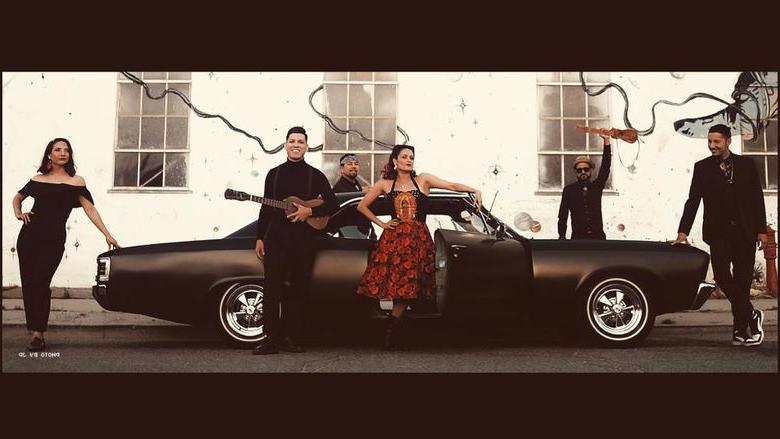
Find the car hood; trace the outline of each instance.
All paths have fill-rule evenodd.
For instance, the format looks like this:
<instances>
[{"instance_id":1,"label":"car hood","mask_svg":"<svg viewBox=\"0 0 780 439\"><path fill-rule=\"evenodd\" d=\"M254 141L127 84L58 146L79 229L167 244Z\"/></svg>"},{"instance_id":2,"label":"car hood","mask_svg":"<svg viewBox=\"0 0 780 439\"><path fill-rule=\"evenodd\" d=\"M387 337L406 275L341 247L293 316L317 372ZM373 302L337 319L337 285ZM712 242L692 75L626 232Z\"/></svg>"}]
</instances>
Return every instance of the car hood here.
<instances>
[{"instance_id":1,"label":"car hood","mask_svg":"<svg viewBox=\"0 0 780 439\"><path fill-rule=\"evenodd\" d=\"M124 255L147 254L172 252L193 251L225 250L244 249L253 250L255 241L254 237L251 238L221 239L194 241L189 241L166 243L143 245L118 248L100 254L98 257L110 257Z\"/></svg>"}]
</instances>

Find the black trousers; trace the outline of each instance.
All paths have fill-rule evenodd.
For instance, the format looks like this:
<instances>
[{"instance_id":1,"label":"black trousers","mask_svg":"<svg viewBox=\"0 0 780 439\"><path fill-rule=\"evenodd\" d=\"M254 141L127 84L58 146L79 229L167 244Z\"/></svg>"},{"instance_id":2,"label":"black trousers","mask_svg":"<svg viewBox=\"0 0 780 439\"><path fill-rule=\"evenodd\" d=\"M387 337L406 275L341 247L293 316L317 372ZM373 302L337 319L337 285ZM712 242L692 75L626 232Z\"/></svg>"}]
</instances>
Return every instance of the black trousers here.
<instances>
[{"instance_id":1,"label":"black trousers","mask_svg":"<svg viewBox=\"0 0 780 439\"><path fill-rule=\"evenodd\" d=\"M35 234L32 230L23 227L19 235L16 246L19 259L25 316L28 330L42 332L47 331L51 300L51 291L50 286L52 278L62 258L64 251L64 245L59 238L49 240Z\"/></svg>"},{"instance_id":2,"label":"black trousers","mask_svg":"<svg viewBox=\"0 0 780 439\"><path fill-rule=\"evenodd\" d=\"M750 301L750 287L752 282L756 250L756 245L754 241L746 241L739 230L735 227L731 227L729 231L720 235L710 243L711 260L716 283L726 295L731 304L735 328L746 328L753 312L753 307Z\"/></svg>"},{"instance_id":3,"label":"black trousers","mask_svg":"<svg viewBox=\"0 0 780 439\"><path fill-rule=\"evenodd\" d=\"M265 277L264 314L266 333L273 340L277 341L286 336L297 338L302 334L305 301L309 288L315 252L315 243L313 234L298 227L276 227L277 234L266 243L264 262Z\"/></svg>"}]
</instances>

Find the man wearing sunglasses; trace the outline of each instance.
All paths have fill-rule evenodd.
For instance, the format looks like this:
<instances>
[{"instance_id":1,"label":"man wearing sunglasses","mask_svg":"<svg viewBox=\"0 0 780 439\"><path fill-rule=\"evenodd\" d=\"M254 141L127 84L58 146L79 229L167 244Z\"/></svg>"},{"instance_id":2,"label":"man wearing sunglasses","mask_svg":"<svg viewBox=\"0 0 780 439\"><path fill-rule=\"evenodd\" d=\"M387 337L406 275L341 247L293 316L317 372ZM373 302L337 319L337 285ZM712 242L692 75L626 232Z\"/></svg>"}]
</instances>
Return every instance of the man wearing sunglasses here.
<instances>
[{"instance_id":1,"label":"man wearing sunglasses","mask_svg":"<svg viewBox=\"0 0 780 439\"><path fill-rule=\"evenodd\" d=\"M602 193L610 172L611 162L611 148L609 135L600 135L604 142L602 164L595 180L591 181L592 174L595 164L591 159L585 156L579 156L575 159L574 168L577 177L576 181L564 187L559 211L558 224L559 239L566 239L567 223L570 210L572 229L571 239L607 239L603 229L601 207L601 201Z\"/></svg>"}]
</instances>

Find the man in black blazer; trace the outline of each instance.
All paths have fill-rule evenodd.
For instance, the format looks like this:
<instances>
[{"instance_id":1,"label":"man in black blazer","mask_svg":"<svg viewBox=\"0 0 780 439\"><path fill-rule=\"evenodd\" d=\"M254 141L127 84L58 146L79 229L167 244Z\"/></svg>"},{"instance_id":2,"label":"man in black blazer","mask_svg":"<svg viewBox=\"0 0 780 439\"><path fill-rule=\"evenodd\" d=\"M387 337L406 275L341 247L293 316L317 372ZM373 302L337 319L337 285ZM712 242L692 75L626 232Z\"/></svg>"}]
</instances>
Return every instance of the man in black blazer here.
<instances>
[{"instance_id":1,"label":"man in black blazer","mask_svg":"<svg viewBox=\"0 0 780 439\"><path fill-rule=\"evenodd\" d=\"M686 243L697 212L700 200L704 199L703 239L710 247L711 259L715 280L731 302L734 323L732 345L758 346L763 340L763 312L754 309L750 301L750 289L753 274L757 241L762 249L767 244L765 207L761 183L752 160L730 152L731 132L729 127L719 124L710 128L708 135L708 147L713 155L695 164L689 195L678 229L678 237L672 244Z\"/></svg>"}]
</instances>

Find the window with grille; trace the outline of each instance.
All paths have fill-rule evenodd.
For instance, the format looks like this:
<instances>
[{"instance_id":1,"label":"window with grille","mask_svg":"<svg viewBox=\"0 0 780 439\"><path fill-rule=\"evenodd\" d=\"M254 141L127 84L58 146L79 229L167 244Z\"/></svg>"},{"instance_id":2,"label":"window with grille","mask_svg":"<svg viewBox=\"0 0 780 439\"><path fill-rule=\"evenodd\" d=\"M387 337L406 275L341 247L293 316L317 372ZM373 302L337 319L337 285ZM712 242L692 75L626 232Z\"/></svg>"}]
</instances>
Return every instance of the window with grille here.
<instances>
[{"instance_id":1,"label":"window with grille","mask_svg":"<svg viewBox=\"0 0 780 439\"><path fill-rule=\"evenodd\" d=\"M120 73L118 77L118 95L117 124L114 154L114 189L183 189L187 187L189 144L189 108L176 94L168 93L164 98L157 100L147 97L142 86L135 84ZM191 90L191 72L130 72L147 83L153 96L158 96L166 89L176 89L189 98Z\"/></svg>"},{"instance_id":2,"label":"window with grille","mask_svg":"<svg viewBox=\"0 0 780 439\"><path fill-rule=\"evenodd\" d=\"M765 121L766 125L764 130L754 139L743 142L743 155L750 158L754 161L762 186L765 191L772 191L777 192L778 188L778 121L776 113L774 117ZM776 95L778 91L777 87L765 87L767 93Z\"/></svg>"},{"instance_id":3,"label":"window with grille","mask_svg":"<svg viewBox=\"0 0 780 439\"><path fill-rule=\"evenodd\" d=\"M353 153L357 156L360 166L358 180L362 186L369 186L381 178L381 171L392 149L376 143L377 140L393 146L396 141L396 134L398 83L396 72L327 72L324 76L324 102L325 114L330 117L338 128L345 131L349 129L356 130L372 141L365 141L355 134L341 134L324 123L323 161L322 169L332 185L340 178L339 158L346 153Z\"/></svg>"},{"instance_id":4,"label":"window with grille","mask_svg":"<svg viewBox=\"0 0 780 439\"><path fill-rule=\"evenodd\" d=\"M576 125L610 128L608 92L595 96L588 96L581 88L579 72L539 72L537 76L538 136L538 188L540 192L561 192L564 186L577 180L573 168L575 158L582 155L587 156L597 165L592 175L595 179L601 166L601 156L603 152L603 140L596 134L584 133L575 131ZM589 87L598 87L606 85L610 80L608 72L585 72L585 79ZM607 181L606 190L612 189L611 176ZM612 144L613 157L616 153L613 139Z\"/></svg>"}]
</instances>

